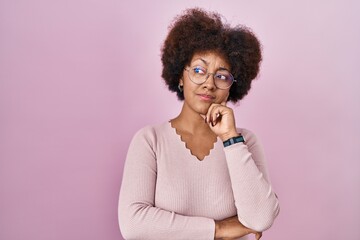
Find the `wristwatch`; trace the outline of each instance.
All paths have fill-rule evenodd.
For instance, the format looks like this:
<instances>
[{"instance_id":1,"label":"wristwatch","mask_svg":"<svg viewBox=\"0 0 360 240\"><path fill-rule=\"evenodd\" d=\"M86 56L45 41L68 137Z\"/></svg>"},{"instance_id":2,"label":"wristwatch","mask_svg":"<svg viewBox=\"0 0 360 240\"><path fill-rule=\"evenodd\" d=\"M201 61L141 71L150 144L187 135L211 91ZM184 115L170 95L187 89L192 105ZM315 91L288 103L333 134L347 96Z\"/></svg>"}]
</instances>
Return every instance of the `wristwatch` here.
<instances>
[{"instance_id":1,"label":"wristwatch","mask_svg":"<svg viewBox=\"0 0 360 240\"><path fill-rule=\"evenodd\" d=\"M223 142L223 146L226 147L236 143L242 142L245 143L245 138L241 135L239 136L233 137Z\"/></svg>"}]
</instances>

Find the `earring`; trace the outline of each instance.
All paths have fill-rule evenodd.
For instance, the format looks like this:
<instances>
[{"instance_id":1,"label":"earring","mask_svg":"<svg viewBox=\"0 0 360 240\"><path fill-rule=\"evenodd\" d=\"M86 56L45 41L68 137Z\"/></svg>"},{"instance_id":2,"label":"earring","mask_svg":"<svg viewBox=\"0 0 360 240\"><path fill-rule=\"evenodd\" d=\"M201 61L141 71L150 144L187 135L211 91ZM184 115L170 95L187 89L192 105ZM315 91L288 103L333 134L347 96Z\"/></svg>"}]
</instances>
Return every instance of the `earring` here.
<instances>
[{"instance_id":1,"label":"earring","mask_svg":"<svg viewBox=\"0 0 360 240\"><path fill-rule=\"evenodd\" d=\"M180 92L183 92L183 87L179 82L178 88Z\"/></svg>"}]
</instances>

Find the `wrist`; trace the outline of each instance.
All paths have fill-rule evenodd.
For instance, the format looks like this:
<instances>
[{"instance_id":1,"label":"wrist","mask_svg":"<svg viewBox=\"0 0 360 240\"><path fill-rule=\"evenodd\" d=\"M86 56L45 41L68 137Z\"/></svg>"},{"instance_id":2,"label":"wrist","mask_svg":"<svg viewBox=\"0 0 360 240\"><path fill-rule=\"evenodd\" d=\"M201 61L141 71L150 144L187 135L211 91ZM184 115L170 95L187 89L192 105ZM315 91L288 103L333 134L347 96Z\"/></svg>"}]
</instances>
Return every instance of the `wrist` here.
<instances>
[{"instance_id":1,"label":"wrist","mask_svg":"<svg viewBox=\"0 0 360 240\"><path fill-rule=\"evenodd\" d=\"M240 136L240 134L235 131L232 131L232 132L224 134L218 137L220 137L220 138L223 142L231 138Z\"/></svg>"},{"instance_id":2,"label":"wrist","mask_svg":"<svg viewBox=\"0 0 360 240\"><path fill-rule=\"evenodd\" d=\"M214 238L217 239L222 239L223 236L222 236L221 232L220 228L221 229L220 225L220 221L214 220L215 222L215 231Z\"/></svg>"},{"instance_id":3,"label":"wrist","mask_svg":"<svg viewBox=\"0 0 360 240\"><path fill-rule=\"evenodd\" d=\"M234 137L227 139L229 140L223 141L223 146L226 147L227 147L234 144L241 143L245 143L245 138L241 135Z\"/></svg>"}]
</instances>

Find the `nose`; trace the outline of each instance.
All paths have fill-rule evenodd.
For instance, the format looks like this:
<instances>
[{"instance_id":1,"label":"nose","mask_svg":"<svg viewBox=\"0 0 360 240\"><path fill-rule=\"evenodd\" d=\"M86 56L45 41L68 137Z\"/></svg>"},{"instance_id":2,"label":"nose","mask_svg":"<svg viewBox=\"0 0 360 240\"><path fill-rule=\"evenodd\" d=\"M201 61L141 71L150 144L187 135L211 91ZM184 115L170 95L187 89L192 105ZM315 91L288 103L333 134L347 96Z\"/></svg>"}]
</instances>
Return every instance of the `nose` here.
<instances>
[{"instance_id":1,"label":"nose","mask_svg":"<svg viewBox=\"0 0 360 240\"><path fill-rule=\"evenodd\" d=\"M208 89L212 90L216 89L216 86L214 80L214 73L207 73L206 80L203 84L203 87ZM210 76L211 74L211 78Z\"/></svg>"}]
</instances>

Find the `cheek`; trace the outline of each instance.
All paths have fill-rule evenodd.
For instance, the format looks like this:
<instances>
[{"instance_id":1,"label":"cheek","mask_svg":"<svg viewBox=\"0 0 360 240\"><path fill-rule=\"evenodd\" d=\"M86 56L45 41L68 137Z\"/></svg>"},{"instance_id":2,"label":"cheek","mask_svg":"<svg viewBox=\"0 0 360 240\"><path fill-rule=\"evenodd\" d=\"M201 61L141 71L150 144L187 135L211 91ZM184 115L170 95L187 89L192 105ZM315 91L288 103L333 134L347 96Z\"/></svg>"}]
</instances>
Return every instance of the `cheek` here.
<instances>
[{"instance_id":1,"label":"cheek","mask_svg":"<svg viewBox=\"0 0 360 240\"><path fill-rule=\"evenodd\" d=\"M223 93L219 96L218 101L219 99L219 103L221 103L225 101L226 102L229 96L229 91L227 91Z\"/></svg>"}]
</instances>

